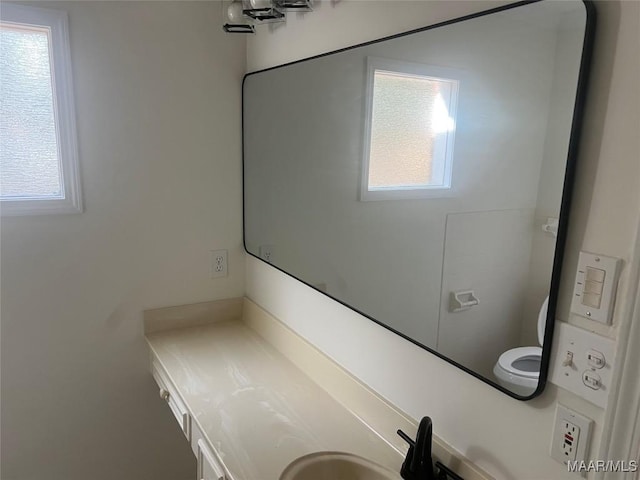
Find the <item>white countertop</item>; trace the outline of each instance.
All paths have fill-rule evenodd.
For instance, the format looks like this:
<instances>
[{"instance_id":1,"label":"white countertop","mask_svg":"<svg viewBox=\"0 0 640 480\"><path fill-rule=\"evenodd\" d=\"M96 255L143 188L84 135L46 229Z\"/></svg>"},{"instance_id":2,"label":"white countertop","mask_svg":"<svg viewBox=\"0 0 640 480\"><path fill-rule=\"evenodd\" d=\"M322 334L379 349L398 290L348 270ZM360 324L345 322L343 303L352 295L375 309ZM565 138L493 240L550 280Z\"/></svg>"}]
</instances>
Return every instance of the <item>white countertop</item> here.
<instances>
[{"instance_id":1,"label":"white countertop","mask_svg":"<svg viewBox=\"0 0 640 480\"><path fill-rule=\"evenodd\" d=\"M339 451L357 454L399 473L403 456L385 441L354 414L349 411L260 336L240 321L225 321L206 325L147 334L147 340L156 359L179 392L198 425L217 452L234 480L277 480L286 466L300 456L317 451Z\"/></svg>"}]
</instances>

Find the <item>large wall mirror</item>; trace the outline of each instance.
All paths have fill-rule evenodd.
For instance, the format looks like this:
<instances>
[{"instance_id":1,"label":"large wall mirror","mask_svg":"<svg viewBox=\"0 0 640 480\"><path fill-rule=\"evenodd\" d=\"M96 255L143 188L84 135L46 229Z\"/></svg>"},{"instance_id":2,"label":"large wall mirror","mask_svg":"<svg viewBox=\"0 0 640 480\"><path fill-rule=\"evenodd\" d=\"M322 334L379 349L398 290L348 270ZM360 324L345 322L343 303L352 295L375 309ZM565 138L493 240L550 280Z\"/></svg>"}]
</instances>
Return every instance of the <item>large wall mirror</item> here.
<instances>
[{"instance_id":1,"label":"large wall mirror","mask_svg":"<svg viewBox=\"0 0 640 480\"><path fill-rule=\"evenodd\" d=\"M247 252L300 280L516 398L527 399L539 394L544 386L550 350L588 53L593 31L593 8L582 0L540 1L515 4L245 76L243 92L244 191L244 237Z\"/></svg>"}]
</instances>

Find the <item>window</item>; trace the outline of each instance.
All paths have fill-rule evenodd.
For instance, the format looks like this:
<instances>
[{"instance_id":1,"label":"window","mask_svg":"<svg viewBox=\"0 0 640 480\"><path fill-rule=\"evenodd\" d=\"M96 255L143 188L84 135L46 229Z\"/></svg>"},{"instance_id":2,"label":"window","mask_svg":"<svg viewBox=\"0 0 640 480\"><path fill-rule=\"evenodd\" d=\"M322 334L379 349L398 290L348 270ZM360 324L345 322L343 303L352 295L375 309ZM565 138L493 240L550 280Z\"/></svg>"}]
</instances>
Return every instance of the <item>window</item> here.
<instances>
[{"instance_id":1,"label":"window","mask_svg":"<svg viewBox=\"0 0 640 480\"><path fill-rule=\"evenodd\" d=\"M67 13L57 10L4 4L0 13L0 198L3 215L23 215L78 212L82 211L78 169L77 150L67 20Z\"/></svg>"},{"instance_id":2,"label":"window","mask_svg":"<svg viewBox=\"0 0 640 480\"><path fill-rule=\"evenodd\" d=\"M367 62L366 128L361 190L361 200L400 199L444 196L451 187L451 179L457 98L459 85L458 75L451 69L426 65L368 57Z\"/></svg>"}]
</instances>

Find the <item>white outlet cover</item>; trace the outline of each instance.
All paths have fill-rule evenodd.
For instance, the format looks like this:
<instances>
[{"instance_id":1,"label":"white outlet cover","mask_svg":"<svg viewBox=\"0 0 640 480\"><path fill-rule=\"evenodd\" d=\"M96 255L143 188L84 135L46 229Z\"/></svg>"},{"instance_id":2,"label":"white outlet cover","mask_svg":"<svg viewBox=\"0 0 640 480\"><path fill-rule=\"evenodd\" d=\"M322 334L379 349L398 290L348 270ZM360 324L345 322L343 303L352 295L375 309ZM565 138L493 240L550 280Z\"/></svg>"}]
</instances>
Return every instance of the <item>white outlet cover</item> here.
<instances>
[{"instance_id":1,"label":"white outlet cover","mask_svg":"<svg viewBox=\"0 0 640 480\"><path fill-rule=\"evenodd\" d=\"M259 257L263 260L269 263L273 262L274 245L261 245L259 248Z\"/></svg>"},{"instance_id":2,"label":"white outlet cover","mask_svg":"<svg viewBox=\"0 0 640 480\"><path fill-rule=\"evenodd\" d=\"M585 461L588 450L593 422L594 421L560 404L557 405L554 427L552 437L550 454L552 458L566 465L569 460L578 462ZM564 451L565 444L564 439L565 428L564 425L568 422L572 428L574 425L580 432L574 432L574 438L571 453Z\"/></svg>"},{"instance_id":3,"label":"white outlet cover","mask_svg":"<svg viewBox=\"0 0 640 480\"><path fill-rule=\"evenodd\" d=\"M574 393L599 407L605 408L606 406L612 382L615 345L613 340L564 322L557 321L555 325L553 346L551 355L549 381L556 385ZM590 364L589 356L593 354L594 350L604 357L604 366L596 368ZM599 378L599 386L595 388L584 380L585 374L587 378ZM570 351L573 355L571 363L567 365L562 365Z\"/></svg>"},{"instance_id":4,"label":"white outlet cover","mask_svg":"<svg viewBox=\"0 0 640 480\"><path fill-rule=\"evenodd\" d=\"M214 250L210 252L211 256L211 264L210 268L211 272L211 278L215 278L226 277L228 274L228 250Z\"/></svg>"}]
</instances>

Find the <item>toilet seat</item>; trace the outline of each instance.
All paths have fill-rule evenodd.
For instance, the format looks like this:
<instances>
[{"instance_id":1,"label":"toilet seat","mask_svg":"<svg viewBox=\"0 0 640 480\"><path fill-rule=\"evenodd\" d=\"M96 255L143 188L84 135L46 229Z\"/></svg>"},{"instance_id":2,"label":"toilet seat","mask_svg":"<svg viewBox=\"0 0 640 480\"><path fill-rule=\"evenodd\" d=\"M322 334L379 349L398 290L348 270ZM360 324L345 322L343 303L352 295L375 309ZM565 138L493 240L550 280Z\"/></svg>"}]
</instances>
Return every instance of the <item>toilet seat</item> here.
<instances>
[{"instance_id":1,"label":"toilet seat","mask_svg":"<svg viewBox=\"0 0 640 480\"><path fill-rule=\"evenodd\" d=\"M500 368L512 375L528 378L536 379L540 376L538 371L528 371L517 368L514 364L516 361L524 359L528 357L534 357L540 360L542 355L542 347L519 347L507 351L500 355L498 362Z\"/></svg>"},{"instance_id":2,"label":"toilet seat","mask_svg":"<svg viewBox=\"0 0 640 480\"><path fill-rule=\"evenodd\" d=\"M530 395L534 392L538 384L539 374L539 370L531 369L530 370L519 368L518 363L526 364L528 359L535 362L541 362L542 352L548 309L548 296L542 304L538 315L537 332L540 346L533 346L519 347L508 350L500 355L494 367L493 372L496 377L499 384L517 394L525 396Z\"/></svg>"},{"instance_id":3,"label":"toilet seat","mask_svg":"<svg viewBox=\"0 0 640 480\"><path fill-rule=\"evenodd\" d=\"M547 296L544 301L539 311L537 325L537 332L539 345L543 347L547 318L549 297Z\"/></svg>"}]
</instances>

